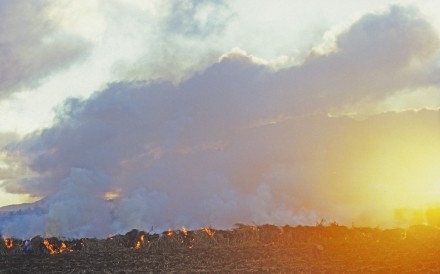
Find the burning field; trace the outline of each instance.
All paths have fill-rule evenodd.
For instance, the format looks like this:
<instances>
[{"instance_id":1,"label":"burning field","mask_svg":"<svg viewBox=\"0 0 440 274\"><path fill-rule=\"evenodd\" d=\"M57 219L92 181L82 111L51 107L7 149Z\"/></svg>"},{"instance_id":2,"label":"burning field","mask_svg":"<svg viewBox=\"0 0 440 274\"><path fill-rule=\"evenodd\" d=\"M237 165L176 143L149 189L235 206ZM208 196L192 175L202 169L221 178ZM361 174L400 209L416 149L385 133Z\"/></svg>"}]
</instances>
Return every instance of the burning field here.
<instances>
[{"instance_id":1,"label":"burning field","mask_svg":"<svg viewBox=\"0 0 440 274\"><path fill-rule=\"evenodd\" d=\"M32 250L26 254L24 240L3 238L0 243L0 273L84 273L97 272L106 273L159 272L217 272L338 273L440 273L440 231L434 227L419 225L406 229L350 228L333 223L329 225L303 226L288 226L280 227L272 225L253 226L238 224L231 230L218 230L208 227L195 230L188 230L184 227L178 230L169 230L159 234L148 233L143 231L133 230L123 235L116 235L103 239L86 238L73 240L67 239L34 237L30 241Z\"/></svg>"}]
</instances>

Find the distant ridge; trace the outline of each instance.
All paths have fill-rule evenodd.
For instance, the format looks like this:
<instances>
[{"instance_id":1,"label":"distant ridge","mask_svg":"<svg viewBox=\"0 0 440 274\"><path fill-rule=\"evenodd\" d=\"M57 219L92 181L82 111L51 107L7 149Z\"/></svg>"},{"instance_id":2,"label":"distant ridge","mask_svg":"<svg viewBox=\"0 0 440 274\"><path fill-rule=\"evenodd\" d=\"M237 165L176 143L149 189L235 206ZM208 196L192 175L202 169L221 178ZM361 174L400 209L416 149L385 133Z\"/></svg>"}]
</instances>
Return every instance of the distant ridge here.
<instances>
[{"instance_id":1,"label":"distant ridge","mask_svg":"<svg viewBox=\"0 0 440 274\"><path fill-rule=\"evenodd\" d=\"M30 203L15 204L1 207L0 208L0 213L7 213L16 211L29 209L39 205L41 200L36 202Z\"/></svg>"}]
</instances>

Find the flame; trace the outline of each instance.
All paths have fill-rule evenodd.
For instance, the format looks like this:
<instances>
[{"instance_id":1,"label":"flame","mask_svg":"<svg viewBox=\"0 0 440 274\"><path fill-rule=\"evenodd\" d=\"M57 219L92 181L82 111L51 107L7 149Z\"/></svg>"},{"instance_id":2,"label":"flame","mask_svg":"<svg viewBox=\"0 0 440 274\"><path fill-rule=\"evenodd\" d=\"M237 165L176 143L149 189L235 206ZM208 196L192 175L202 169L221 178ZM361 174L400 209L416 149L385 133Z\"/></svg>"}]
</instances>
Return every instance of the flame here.
<instances>
[{"instance_id":1,"label":"flame","mask_svg":"<svg viewBox=\"0 0 440 274\"><path fill-rule=\"evenodd\" d=\"M181 231L183 235L183 239L181 240L181 244L186 244L190 250L191 249L193 248L193 238L189 237L189 233L185 226L182 226L181 229Z\"/></svg>"},{"instance_id":2,"label":"flame","mask_svg":"<svg viewBox=\"0 0 440 274\"><path fill-rule=\"evenodd\" d=\"M4 239L4 242L7 248L8 249L9 249L13 248L13 243L12 239Z\"/></svg>"},{"instance_id":3,"label":"flame","mask_svg":"<svg viewBox=\"0 0 440 274\"><path fill-rule=\"evenodd\" d=\"M45 239L43 243L45 247L46 247L50 254L54 254L66 252L72 252L72 250L67 248L67 246L65 242L61 242L61 244L60 248L56 248L53 244L50 243L48 239Z\"/></svg>"},{"instance_id":4,"label":"flame","mask_svg":"<svg viewBox=\"0 0 440 274\"><path fill-rule=\"evenodd\" d=\"M187 237L188 235L188 231L185 226L182 226L181 229L182 234L183 232L184 237Z\"/></svg>"},{"instance_id":5,"label":"flame","mask_svg":"<svg viewBox=\"0 0 440 274\"><path fill-rule=\"evenodd\" d=\"M111 191L104 193L104 198L107 202L108 201L114 200L120 198L121 194L120 195L119 191Z\"/></svg>"},{"instance_id":6,"label":"flame","mask_svg":"<svg viewBox=\"0 0 440 274\"><path fill-rule=\"evenodd\" d=\"M66 244L63 242L62 241L61 246L59 250L60 254L61 253L67 250L68 252L69 250L67 248Z\"/></svg>"},{"instance_id":7,"label":"flame","mask_svg":"<svg viewBox=\"0 0 440 274\"><path fill-rule=\"evenodd\" d=\"M50 243L48 239L45 239L43 243L49 252L50 254L54 254L57 253L57 252L53 245L51 244Z\"/></svg>"},{"instance_id":8,"label":"flame","mask_svg":"<svg viewBox=\"0 0 440 274\"><path fill-rule=\"evenodd\" d=\"M166 231L166 236L171 237L173 236L174 232L170 229L168 229L167 233Z\"/></svg>"},{"instance_id":9,"label":"flame","mask_svg":"<svg viewBox=\"0 0 440 274\"><path fill-rule=\"evenodd\" d=\"M138 239L140 240L136 242L135 249L139 249L143 243L145 239L145 235L141 235L140 239Z\"/></svg>"},{"instance_id":10,"label":"flame","mask_svg":"<svg viewBox=\"0 0 440 274\"><path fill-rule=\"evenodd\" d=\"M208 227L204 227L203 229L202 227L202 231L206 233L207 235L211 237L213 236L215 232L212 228Z\"/></svg>"}]
</instances>

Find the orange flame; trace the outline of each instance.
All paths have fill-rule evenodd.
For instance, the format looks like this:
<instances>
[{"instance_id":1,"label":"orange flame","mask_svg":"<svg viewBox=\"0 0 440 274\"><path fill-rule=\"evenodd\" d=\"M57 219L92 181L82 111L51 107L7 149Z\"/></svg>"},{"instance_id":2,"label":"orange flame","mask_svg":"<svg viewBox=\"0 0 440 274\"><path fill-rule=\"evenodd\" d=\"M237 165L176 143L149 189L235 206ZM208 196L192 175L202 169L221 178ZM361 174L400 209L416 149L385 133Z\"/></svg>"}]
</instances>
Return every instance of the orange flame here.
<instances>
[{"instance_id":1,"label":"orange flame","mask_svg":"<svg viewBox=\"0 0 440 274\"><path fill-rule=\"evenodd\" d=\"M182 226L181 229L182 234L183 232L184 237L187 237L188 236L188 232L185 226Z\"/></svg>"},{"instance_id":2,"label":"orange flame","mask_svg":"<svg viewBox=\"0 0 440 274\"><path fill-rule=\"evenodd\" d=\"M208 236L212 237L214 234L216 232L209 227L204 227L203 229L202 227L202 231L206 233Z\"/></svg>"},{"instance_id":3,"label":"orange flame","mask_svg":"<svg viewBox=\"0 0 440 274\"><path fill-rule=\"evenodd\" d=\"M50 254L54 254L66 252L72 252L72 250L68 248L65 242L61 242L61 244L60 248L56 248L53 244L50 243L48 239L45 239L43 243L45 247L46 247Z\"/></svg>"},{"instance_id":4,"label":"orange flame","mask_svg":"<svg viewBox=\"0 0 440 274\"><path fill-rule=\"evenodd\" d=\"M65 251L69 251L71 250L67 249L67 247L65 243L63 242L62 241L61 246L59 250L60 253L63 253Z\"/></svg>"},{"instance_id":5,"label":"orange flame","mask_svg":"<svg viewBox=\"0 0 440 274\"><path fill-rule=\"evenodd\" d=\"M43 243L48 250L50 254L54 254L57 253L56 249L54 247L49 241L48 239L45 239Z\"/></svg>"},{"instance_id":6,"label":"orange flame","mask_svg":"<svg viewBox=\"0 0 440 274\"><path fill-rule=\"evenodd\" d=\"M145 238L145 235L141 235L140 239L138 239L140 240L136 242L135 249L139 249L143 243Z\"/></svg>"},{"instance_id":7,"label":"orange flame","mask_svg":"<svg viewBox=\"0 0 440 274\"><path fill-rule=\"evenodd\" d=\"M13 248L13 243L12 239L4 239L4 242L7 248L9 249Z\"/></svg>"},{"instance_id":8,"label":"orange flame","mask_svg":"<svg viewBox=\"0 0 440 274\"><path fill-rule=\"evenodd\" d=\"M192 245L193 240L190 236L189 238L189 233L185 226L182 226L181 229L181 231L183 235L183 239L181 240L181 244L186 244L190 250L191 249L193 248L193 243Z\"/></svg>"},{"instance_id":9,"label":"orange flame","mask_svg":"<svg viewBox=\"0 0 440 274\"><path fill-rule=\"evenodd\" d=\"M174 232L170 229L168 229L167 233L166 231L166 236L170 237L173 236Z\"/></svg>"}]
</instances>

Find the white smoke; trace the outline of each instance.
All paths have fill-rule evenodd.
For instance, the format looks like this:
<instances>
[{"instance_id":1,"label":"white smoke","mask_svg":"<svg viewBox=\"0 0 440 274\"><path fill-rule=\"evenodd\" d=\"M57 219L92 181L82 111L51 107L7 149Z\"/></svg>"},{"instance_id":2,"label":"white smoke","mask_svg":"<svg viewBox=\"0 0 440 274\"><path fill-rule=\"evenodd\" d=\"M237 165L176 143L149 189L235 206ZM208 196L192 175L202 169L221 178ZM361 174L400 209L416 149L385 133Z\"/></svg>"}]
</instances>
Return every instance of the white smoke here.
<instances>
[{"instance_id":1,"label":"white smoke","mask_svg":"<svg viewBox=\"0 0 440 274\"><path fill-rule=\"evenodd\" d=\"M329 110L367 99L379 100L407 87L437 85L431 75L439 69L432 65L421 68L418 64L432 64L439 43L438 34L411 8L392 7L388 13L367 15L342 34L337 41L339 50L324 56L312 54L302 65L276 71L264 65L255 63L248 56L236 53L227 55L211 66L178 85L162 82L146 84L142 82L117 82L86 100L68 99L61 108L56 125L8 146L9 153L26 157L29 167L36 175L16 183L4 183L6 189L47 197L32 210L4 218L1 224L2 234L28 237L36 234L73 237L92 236L102 237L134 228L163 230L184 225L190 228L203 226L226 227L238 222L247 223L306 224L315 223L321 216L343 222L355 218L371 208L371 202L356 203L354 193L362 193L368 185L357 185L356 180L328 183L335 173L345 169L343 157L353 157L353 161L362 157L355 144L352 156L339 149L346 146L348 133L366 128L377 131L377 139L384 131L383 123L368 120L361 122L344 117L332 118L326 115ZM419 122L438 113L431 112L391 116L397 129L404 126L408 118ZM121 197L112 202L104 201L106 192L117 192ZM425 130L431 129L434 124L428 123Z\"/></svg>"}]
</instances>

